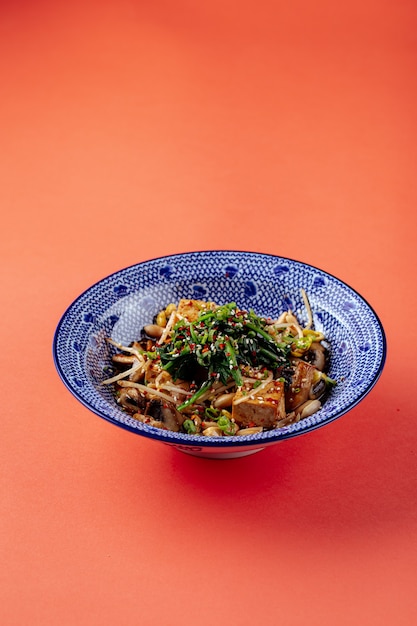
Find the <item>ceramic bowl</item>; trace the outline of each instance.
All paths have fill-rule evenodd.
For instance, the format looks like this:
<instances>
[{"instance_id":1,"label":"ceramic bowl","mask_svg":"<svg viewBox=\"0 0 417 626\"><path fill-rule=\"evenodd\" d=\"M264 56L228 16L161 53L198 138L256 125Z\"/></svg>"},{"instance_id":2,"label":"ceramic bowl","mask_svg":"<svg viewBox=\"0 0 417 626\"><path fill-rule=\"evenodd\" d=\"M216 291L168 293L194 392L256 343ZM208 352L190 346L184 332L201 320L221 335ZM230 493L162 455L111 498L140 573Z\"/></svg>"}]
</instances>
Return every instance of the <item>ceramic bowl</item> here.
<instances>
[{"instance_id":1,"label":"ceramic bowl","mask_svg":"<svg viewBox=\"0 0 417 626\"><path fill-rule=\"evenodd\" d=\"M308 433L328 424L354 408L368 393L378 380L385 362L386 346L384 331L376 314L362 296L338 278L311 265L279 256L252 252L219 250L183 253L148 260L116 272L96 283L79 296L68 308L59 322L54 336L53 353L56 368L64 384L80 402L98 416L137 435L168 445L188 454L213 458L231 458L251 454L286 439ZM297 423L281 428L247 436L217 438L164 431L137 421L119 408L109 387L100 384L108 376L111 361L107 336L125 345L140 337L142 327L153 319L154 315L168 304L184 298L210 300L223 304L234 300L241 309L252 309L259 315L275 318L288 308L295 312L302 323L308 321L300 289L307 292L313 314L315 329L324 332L331 348L329 376L338 382L317 413Z\"/></svg>"}]
</instances>

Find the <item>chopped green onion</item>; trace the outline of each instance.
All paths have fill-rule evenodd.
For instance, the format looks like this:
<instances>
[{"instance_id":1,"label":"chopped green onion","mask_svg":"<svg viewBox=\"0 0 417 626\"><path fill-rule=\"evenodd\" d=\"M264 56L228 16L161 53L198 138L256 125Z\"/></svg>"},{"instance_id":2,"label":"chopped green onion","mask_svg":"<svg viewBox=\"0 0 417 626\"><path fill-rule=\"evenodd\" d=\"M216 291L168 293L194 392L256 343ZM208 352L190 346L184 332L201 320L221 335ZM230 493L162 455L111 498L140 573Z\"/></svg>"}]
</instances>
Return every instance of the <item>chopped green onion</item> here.
<instances>
[{"instance_id":1,"label":"chopped green onion","mask_svg":"<svg viewBox=\"0 0 417 626\"><path fill-rule=\"evenodd\" d=\"M197 431L196 427L194 423L191 419L186 419L183 423L183 427L187 434L195 434Z\"/></svg>"},{"instance_id":2,"label":"chopped green onion","mask_svg":"<svg viewBox=\"0 0 417 626\"><path fill-rule=\"evenodd\" d=\"M324 381L325 379L326 384L330 386L335 386L337 383L337 381L331 378L322 372L321 375L321 377Z\"/></svg>"},{"instance_id":3,"label":"chopped green onion","mask_svg":"<svg viewBox=\"0 0 417 626\"><path fill-rule=\"evenodd\" d=\"M217 425L219 429L223 431L226 435L233 435L235 431L233 427L234 425L231 420L227 417L227 415L223 413L219 418L217 421Z\"/></svg>"},{"instance_id":4,"label":"chopped green onion","mask_svg":"<svg viewBox=\"0 0 417 626\"><path fill-rule=\"evenodd\" d=\"M206 407L204 413L205 418L209 420L213 420L214 421L218 419L220 412L219 410L213 407Z\"/></svg>"},{"instance_id":5,"label":"chopped green onion","mask_svg":"<svg viewBox=\"0 0 417 626\"><path fill-rule=\"evenodd\" d=\"M305 352L309 350L313 341L313 336L305 336L298 339L293 342L291 346L292 353L296 356L301 356Z\"/></svg>"}]
</instances>

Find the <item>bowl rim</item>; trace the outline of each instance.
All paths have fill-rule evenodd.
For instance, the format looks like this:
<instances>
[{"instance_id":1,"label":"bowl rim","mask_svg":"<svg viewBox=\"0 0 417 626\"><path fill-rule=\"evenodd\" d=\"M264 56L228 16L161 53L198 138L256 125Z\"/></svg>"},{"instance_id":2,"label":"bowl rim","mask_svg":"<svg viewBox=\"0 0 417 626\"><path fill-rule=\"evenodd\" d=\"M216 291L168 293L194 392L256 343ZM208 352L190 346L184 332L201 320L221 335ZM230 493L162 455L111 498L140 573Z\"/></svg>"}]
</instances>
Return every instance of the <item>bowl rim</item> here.
<instances>
[{"instance_id":1,"label":"bowl rim","mask_svg":"<svg viewBox=\"0 0 417 626\"><path fill-rule=\"evenodd\" d=\"M312 264L289 257L271 253L237 249L205 249L174 253L148 258L121 268L97 280L79 294L66 308L59 319L53 335L52 348L53 361L58 375L65 386L75 398L86 408L99 417L130 432L177 447L188 446L201 449L206 448L241 448L257 446L263 447L276 442L309 433L334 421L353 409L369 394L378 381L383 371L387 356L387 340L385 330L379 317L372 305L357 290L335 275ZM83 398L68 378L60 362L58 351L58 341L61 329L71 311L84 296L104 282L114 277L135 268L139 268L148 264L175 259L196 256L208 254L231 254L246 255L286 261L309 268L336 281L355 294L370 311L378 327L381 338L381 358L373 377L368 383L362 394L334 414L319 422L300 429L288 431L287 427L265 431L258 434L241 437L210 437L199 435L189 435L185 433L177 433L156 428L138 428L113 418Z\"/></svg>"}]
</instances>

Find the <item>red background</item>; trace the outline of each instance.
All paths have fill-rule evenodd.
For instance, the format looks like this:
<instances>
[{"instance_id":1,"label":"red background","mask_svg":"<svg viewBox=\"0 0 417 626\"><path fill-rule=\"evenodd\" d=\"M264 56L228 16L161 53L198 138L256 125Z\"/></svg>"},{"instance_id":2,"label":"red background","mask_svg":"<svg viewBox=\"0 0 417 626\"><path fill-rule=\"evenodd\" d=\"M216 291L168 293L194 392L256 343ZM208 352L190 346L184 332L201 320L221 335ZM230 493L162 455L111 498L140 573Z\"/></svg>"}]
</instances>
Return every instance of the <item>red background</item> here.
<instances>
[{"instance_id":1,"label":"red background","mask_svg":"<svg viewBox=\"0 0 417 626\"><path fill-rule=\"evenodd\" d=\"M415 581L417 547L416 472L417 412L414 396L416 373L416 189L417 13L414 1L275 1L109 0L80 2L12 0L0 3L0 154L2 363L0 616L3 625L211 625L414 625L417 621ZM293 257L335 274L359 291L378 312L387 333L389 352L384 374L370 395L348 415L311 435L290 440L250 457L227 461L200 460L118 429L94 416L74 400L56 376L51 354L52 337L59 318L71 301L92 283L125 266L163 254L210 248L246 249Z\"/></svg>"}]
</instances>

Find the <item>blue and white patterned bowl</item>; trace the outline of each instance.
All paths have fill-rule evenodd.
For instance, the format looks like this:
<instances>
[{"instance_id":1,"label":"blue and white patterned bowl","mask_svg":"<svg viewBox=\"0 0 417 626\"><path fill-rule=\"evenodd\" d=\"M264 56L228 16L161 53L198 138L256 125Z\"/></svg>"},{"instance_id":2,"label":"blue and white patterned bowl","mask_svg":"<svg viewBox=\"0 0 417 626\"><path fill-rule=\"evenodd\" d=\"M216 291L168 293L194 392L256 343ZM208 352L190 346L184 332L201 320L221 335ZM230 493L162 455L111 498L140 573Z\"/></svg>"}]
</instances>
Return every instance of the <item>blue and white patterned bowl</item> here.
<instances>
[{"instance_id":1,"label":"blue and white patterned bowl","mask_svg":"<svg viewBox=\"0 0 417 626\"><path fill-rule=\"evenodd\" d=\"M338 418L357 405L376 383L384 366L386 351L385 335L380 321L371 307L357 292L335 277L310 265L286 258L267 254L236 251L202 251L179 254L153 259L121 270L103 279L81 294L69 307L60 320L54 337L53 352L56 368L65 385L78 400L97 415L134 433L153 439L194 455L218 458L229 458L250 454L285 439L307 433ZM106 336L125 345L139 338L142 327L151 321L157 312L171 302L177 302L182 298L209 299L221 304L233 301L242 309L253 309L257 314L275 318L285 310L292 309L302 322L306 322L306 313L301 294L301 287L306 290L311 305L316 330L323 331L331 346L331 362L329 375L338 382L320 411L310 417L292 425L250 436L215 438L170 432L152 427L135 420L116 405L111 388L100 384L107 376L111 360Z\"/></svg>"}]
</instances>

